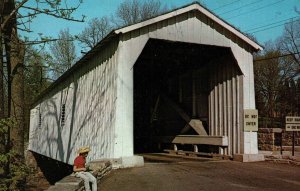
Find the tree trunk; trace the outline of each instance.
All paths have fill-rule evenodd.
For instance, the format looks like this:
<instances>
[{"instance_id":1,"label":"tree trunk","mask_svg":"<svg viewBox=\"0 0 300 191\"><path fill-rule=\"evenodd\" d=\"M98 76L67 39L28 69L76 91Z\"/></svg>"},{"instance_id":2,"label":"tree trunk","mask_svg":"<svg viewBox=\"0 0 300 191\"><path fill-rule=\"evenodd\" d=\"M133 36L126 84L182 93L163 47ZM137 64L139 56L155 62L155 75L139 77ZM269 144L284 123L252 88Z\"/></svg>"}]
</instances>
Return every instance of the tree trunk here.
<instances>
[{"instance_id":1,"label":"tree trunk","mask_svg":"<svg viewBox=\"0 0 300 191\"><path fill-rule=\"evenodd\" d=\"M11 117L15 120L16 124L14 126L11 130L10 135L11 142L14 149L20 156L24 156L24 119L25 121L24 114L24 78L23 71L24 65L25 47L23 43L18 39L17 32L13 29L11 37L11 49L10 53L11 63L11 101Z\"/></svg>"},{"instance_id":2,"label":"tree trunk","mask_svg":"<svg viewBox=\"0 0 300 191\"><path fill-rule=\"evenodd\" d=\"M3 68L4 70L3 63L3 46L2 48L3 43L2 38L2 34L0 30L0 119L3 119L5 114L4 111L4 103L5 105L4 96L4 72Z\"/></svg>"},{"instance_id":3,"label":"tree trunk","mask_svg":"<svg viewBox=\"0 0 300 191\"><path fill-rule=\"evenodd\" d=\"M5 114L4 107L5 107L4 94L4 72L3 55L3 50L4 52L3 43L3 32L1 28L0 29L0 119L3 119ZM4 1L1 1L0 4L0 13L1 15L0 20L1 25L3 21L4 9Z\"/></svg>"}]
</instances>

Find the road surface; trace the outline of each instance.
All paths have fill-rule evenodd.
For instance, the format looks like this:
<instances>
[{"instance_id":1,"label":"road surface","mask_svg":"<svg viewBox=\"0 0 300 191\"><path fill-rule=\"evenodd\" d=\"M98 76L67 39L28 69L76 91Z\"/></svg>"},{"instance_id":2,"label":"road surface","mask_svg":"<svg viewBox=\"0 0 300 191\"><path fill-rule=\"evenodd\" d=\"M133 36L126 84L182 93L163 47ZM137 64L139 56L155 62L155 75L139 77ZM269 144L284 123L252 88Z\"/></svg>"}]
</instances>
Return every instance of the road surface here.
<instances>
[{"instance_id":1,"label":"road surface","mask_svg":"<svg viewBox=\"0 0 300 191\"><path fill-rule=\"evenodd\" d=\"M281 164L269 162L243 163L231 161L205 159L193 160L155 156L153 154L152 162L145 162L145 166L137 168L115 170L101 180L99 187L99 191L186 191L223 191L227 190L252 191L274 191L278 190L283 191L300 191L300 167L286 164Z\"/></svg>"}]
</instances>

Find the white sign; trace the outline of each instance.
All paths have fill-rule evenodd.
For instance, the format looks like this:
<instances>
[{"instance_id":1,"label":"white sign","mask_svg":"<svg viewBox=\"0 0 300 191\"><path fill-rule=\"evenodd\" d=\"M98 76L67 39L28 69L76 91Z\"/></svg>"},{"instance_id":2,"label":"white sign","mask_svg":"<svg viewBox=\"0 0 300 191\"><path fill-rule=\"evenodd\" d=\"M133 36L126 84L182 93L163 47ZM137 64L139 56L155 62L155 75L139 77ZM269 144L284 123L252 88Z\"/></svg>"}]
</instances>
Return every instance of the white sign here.
<instances>
[{"instance_id":1,"label":"white sign","mask_svg":"<svg viewBox=\"0 0 300 191\"><path fill-rule=\"evenodd\" d=\"M300 124L286 124L286 131L300 131Z\"/></svg>"},{"instance_id":2,"label":"white sign","mask_svg":"<svg viewBox=\"0 0 300 191\"><path fill-rule=\"evenodd\" d=\"M244 112L244 131L258 131L258 111L254 109L245 109Z\"/></svg>"},{"instance_id":3,"label":"white sign","mask_svg":"<svg viewBox=\"0 0 300 191\"><path fill-rule=\"evenodd\" d=\"M286 131L300 131L300 117L296 116L286 116Z\"/></svg>"},{"instance_id":4,"label":"white sign","mask_svg":"<svg viewBox=\"0 0 300 191\"><path fill-rule=\"evenodd\" d=\"M286 123L289 124L300 124L300 117L292 116L286 116Z\"/></svg>"}]
</instances>

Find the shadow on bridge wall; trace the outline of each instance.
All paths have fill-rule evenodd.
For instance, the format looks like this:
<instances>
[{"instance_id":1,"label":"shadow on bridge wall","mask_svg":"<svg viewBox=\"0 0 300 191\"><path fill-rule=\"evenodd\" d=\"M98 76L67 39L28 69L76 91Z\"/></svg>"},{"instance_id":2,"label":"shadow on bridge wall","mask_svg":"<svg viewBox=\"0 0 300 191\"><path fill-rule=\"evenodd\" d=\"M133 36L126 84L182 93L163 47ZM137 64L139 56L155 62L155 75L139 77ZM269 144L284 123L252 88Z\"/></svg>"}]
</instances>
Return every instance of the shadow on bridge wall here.
<instances>
[{"instance_id":1,"label":"shadow on bridge wall","mask_svg":"<svg viewBox=\"0 0 300 191\"><path fill-rule=\"evenodd\" d=\"M57 161L45 156L39 154L34 152L32 152L32 154L36 162L36 164L39 168L40 170L43 174L45 179L52 185L64 177L71 174L72 172L73 166L68 164Z\"/></svg>"},{"instance_id":2,"label":"shadow on bridge wall","mask_svg":"<svg viewBox=\"0 0 300 191\"><path fill-rule=\"evenodd\" d=\"M88 161L103 158L112 158L114 149L114 129L116 108L117 78L117 62L114 62L117 46L114 42L107 50L91 59L85 66L71 74L63 81L43 97L36 106L36 111L31 117L31 127L29 149L41 154L66 163L73 164L73 161L77 154L77 150L82 146L91 146L91 151L88 157ZM64 106L64 123L62 123L62 106Z\"/></svg>"}]
</instances>

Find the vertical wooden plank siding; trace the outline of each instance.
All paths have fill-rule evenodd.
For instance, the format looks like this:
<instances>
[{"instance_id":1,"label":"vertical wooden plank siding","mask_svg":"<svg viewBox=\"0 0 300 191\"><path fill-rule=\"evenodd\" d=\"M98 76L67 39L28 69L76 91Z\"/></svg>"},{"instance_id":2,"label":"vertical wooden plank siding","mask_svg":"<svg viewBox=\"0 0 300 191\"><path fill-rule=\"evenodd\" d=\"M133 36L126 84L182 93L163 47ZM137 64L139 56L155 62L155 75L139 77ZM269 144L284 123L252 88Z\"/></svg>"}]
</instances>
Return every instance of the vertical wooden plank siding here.
<instances>
[{"instance_id":1,"label":"vertical wooden plank siding","mask_svg":"<svg viewBox=\"0 0 300 191\"><path fill-rule=\"evenodd\" d=\"M242 105L242 95L241 91L242 85L242 80L241 76L237 76L236 81L237 90L236 93L236 97L238 101L237 102L237 109L238 109L236 113L237 125L237 153L242 153L241 148L241 132L243 131L241 127L242 127L243 121L240 119L243 117L242 112L243 114Z\"/></svg>"},{"instance_id":2,"label":"vertical wooden plank siding","mask_svg":"<svg viewBox=\"0 0 300 191\"><path fill-rule=\"evenodd\" d=\"M219 135L228 136L229 144L228 149L225 149L225 154L232 155L240 152L240 146L239 146L241 138L240 130L240 114L242 103L240 103L241 98L241 94L239 88L241 85L242 76L240 75L237 67L235 63L228 59L221 62L212 64L210 72L210 85L211 83L209 98L209 123L210 135Z\"/></svg>"},{"instance_id":3,"label":"vertical wooden plank siding","mask_svg":"<svg viewBox=\"0 0 300 191\"><path fill-rule=\"evenodd\" d=\"M236 83L236 72L233 68L231 72L232 76L232 81L231 79L232 87L232 120L232 148L233 146L232 154L237 153L236 147L237 143L237 135L238 135L236 130L237 124L237 118L236 120L237 111L238 111L236 107L237 107L237 102L238 102L236 94L237 90Z\"/></svg>"},{"instance_id":4,"label":"vertical wooden plank siding","mask_svg":"<svg viewBox=\"0 0 300 191\"><path fill-rule=\"evenodd\" d=\"M75 156L77 155L78 148L82 146L91 146L90 160L113 157L113 147L115 115L116 86L117 68L117 63L115 57L117 42L113 42L110 46L106 47L101 53L97 55L79 71L77 71L57 87L32 110L32 115L30 125L30 142L29 149L33 151L60 161L72 164ZM61 109L64 103L66 107L65 112L65 125L62 126ZM39 126L39 111L42 117L41 126Z\"/></svg>"},{"instance_id":5,"label":"vertical wooden plank siding","mask_svg":"<svg viewBox=\"0 0 300 191\"><path fill-rule=\"evenodd\" d=\"M228 63L226 62L223 63L223 67L222 84L222 91L221 89L223 96L222 95L223 100L222 98L223 106L222 104L223 112L223 131L222 133L224 136L228 136L228 132L227 115L227 96L226 89L227 85L226 80L226 71L228 67ZM225 148L224 153L228 153L228 148Z\"/></svg>"},{"instance_id":6,"label":"vertical wooden plank siding","mask_svg":"<svg viewBox=\"0 0 300 191\"><path fill-rule=\"evenodd\" d=\"M238 137L239 139L239 153L244 153L244 128L243 130L244 118L243 114L244 112L244 103L243 86L243 80L244 80L242 75L240 75L238 80L239 84L239 92L238 90L239 98L239 114L238 112L239 118L239 128L240 136Z\"/></svg>"},{"instance_id":7,"label":"vertical wooden plank siding","mask_svg":"<svg viewBox=\"0 0 300 191\"><path fill-rule=\"evenodd\" d=\"M218 122L220 121L218 120L220 116L219 114L218 105L219 104L218 101L218 72L220 71L216 70L216 68L215 66L214 79L214 85L215 83L214 90L214 108L215 118L214 116L215 126L214 135L218 135L219 129L220 127ZM215 64L213 65L217 66Z\"/></svg>"},{"instance_id":8,"label":"vertical wooden plank siding","mask_svg":"<svg viewBox=\"0 0 300 191\"><path fill-rule=\"evenodd\" d=\"M214 99L214 97L215 91L211 91L209 95L209 100L208 98L209 102L209 135L215 135L215 128L211 128L216 126L215 123L214 116L215 118L214 111L214 103L215 103L213 99ZM210 85L210 89L212 89L214 86L214 78L210 77L212 78L209 81ZM213 76L213 69L211 66L210 71L210 76Z\"/></svg>"},{"instance_id":9,"label":"vertical wooden plank siding","mask_svg":"<svg viewBox=\"0 0 300 191\"><path fill-rule=\"evenodd\" d=\"M218 135L222 135L223 133L223 104L222 100L223 96L222 92L223 72L223 67L224 69L223 63L218 63L221 64L220 69L218 72L218 105L219 115L218 119L219 129Z\"/></svg>"}]
</instances>

